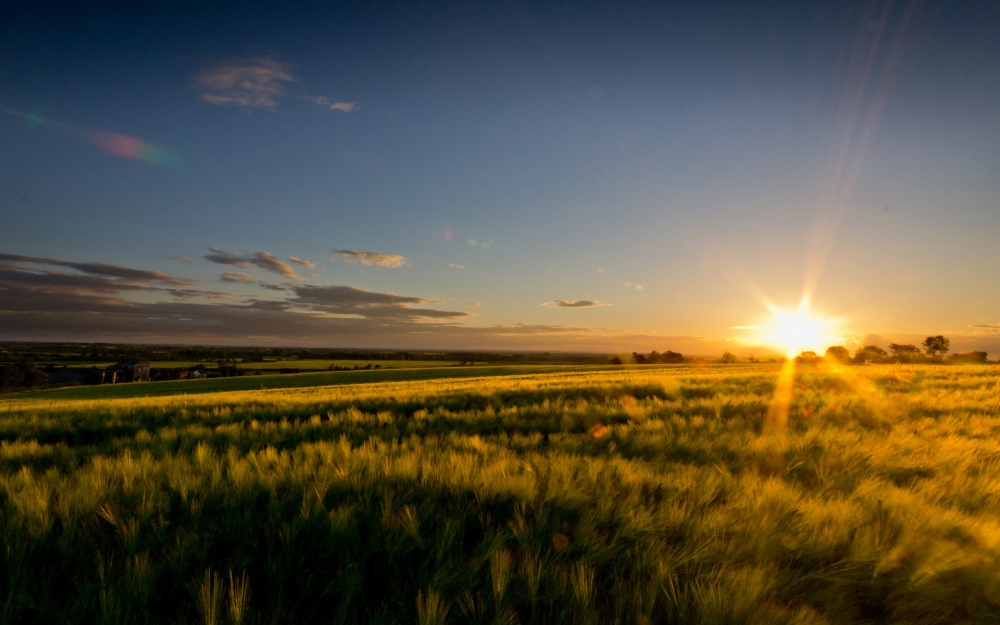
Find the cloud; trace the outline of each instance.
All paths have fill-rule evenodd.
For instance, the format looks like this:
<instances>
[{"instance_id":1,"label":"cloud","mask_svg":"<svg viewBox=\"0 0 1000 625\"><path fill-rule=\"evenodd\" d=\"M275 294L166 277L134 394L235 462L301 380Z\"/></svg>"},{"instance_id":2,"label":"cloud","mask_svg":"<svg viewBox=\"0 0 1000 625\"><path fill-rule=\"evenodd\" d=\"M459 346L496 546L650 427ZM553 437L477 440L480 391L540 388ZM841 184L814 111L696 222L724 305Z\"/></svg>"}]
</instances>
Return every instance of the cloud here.
<instances>
[{"instance_id":1,"label":"cloud","mask_svg":"<svg viewBox=\"0 0 1000 625\"><path fill-rule=\"evenodd\" d=\"M483 303L480 301L474 301L470 302L466 302L462 305L468 306L475 307L481 306Z\"/></svg>"},{"instance_id":2,"label":"cloud","mask_svg":"<svg viewBox=\"0 0 1000 625\"><path fill-rule=\"evenodd\" d=\"M1000 329L1000 324L970 324L970 327L976 328L987 329Z\"/></svg>"},{"instance_id":3,"label":"cloud","mask_svg":"<svg viewBox=\"0 0 1000 625\"><path fill-rule=\"evenodd\" d=\"M297 273L291 266L270 254L266 252L257 252L248 260L254 265L260 268L282 276L292 280L297 280L301 279Z\"/></svg>"},{"instance_id":4,"label":"cloud","mask_svg":"<svg viewBox=\"0 0 1000 625\"><path fill-rule=\"evenodd\" d=\"M171 276L162 272L136 269L104 263L85 263L65 261L58 259L6 254L0 253L0 260L16 264L29 264L67 267L88 275L119 279L127 283L146 284L179 287L186 287L196 285L198 281Z\"/></svg>"},{"instance_id":5,"label":"cloud","mask_svg":"<svg viewBox=\"0 0 1000 625\"><path fill-rule=\"evenodd\" d=\"M194 263L193 259L185 255L174 255L165 258L189 264Z\"/></svg>"},{"instance_id":6,"label":"cloud","mask_svg":"<svg viewBox=\"0 0 1000 625\"><path fill-rule=\"evenodd\" d=\"M339 259L349 263L359 262L364 265L376 265L385 267L396 268L410 264L409 260L400 255L386 254L368 251L352 250L332 250L330 259L335 260Z\"/></svg>"},{"instance_id":7,"label":"cloud","mask_svg":"<svg viewBox=\"0 0 1000 625\"><path fill-rule=\"evenodd\" d=\"M327 107L331 110L338 110L346 113L350 113L357 109L357 105L353 102L333 101L323 96L319 96L311 99L318 105Z\"/></svg>"},{"instance_id":8,"label":"cloud","mask_svg":"<svg viewBox=\"0 0 1000 625\"><path fill-rule=\"evenodd\" d=\"M598 301L592 300L556 300L552 302L546 302L540 305L545 307L568 308L587 308L604 306L608 305Z\"/></svg>"},{"instance_id":9,"label":"cloud","mask_svg":"<svg viewBox=\"0 0 1000 625\"><path fill-rule=\"evenodd\" d=\"M277 108L277 102L285 93L285 84L295 82L290 65L259 57L223 62L197 73L194 77L194 86L203 101L217 105L232 105L269 108Z\"/></svg>"},{"instance_id":10,"label":"cloud","mask_svg":"<svg viewBox=\"0 0 1000 625\"><path fill-rule=\"evenodd\" d=\"M768 326L760 325L739 325L735 326L731 326L727 329L740 330L755 330L766 329Z\"/></svg>"},{"instance_id":11,"label":"cloud","mask_svg":"<svg viewBox=\"0 0 1000 625\"><path fill-rule=\"evenodd\" d=\"M250 276L241 272L225 272L220 276L220 280L224 282L239 283L246 283L244 284L254 283L254 279Z\"/></svg>"},{"instance_id":12,"label":"cloud","mask_svg":"<svg viewBox=\"0 0 1000 625\"><path fill-rule=\"evenodd\" d=\"M412 307L432 302L427 298L407 296L400 296L393 293L382 293L369 291L351 286L325 286L297 285L291 288L297 297L288 301L294 306L312 311L340 314L350 314L368 318L384 318L407 319L425 318L430 319L455 319L469 316L469 313L458 311L445 311L433 309L418 309Z\"/></svg>"},{"instance_id":13,"label":"cloud","mask_svg":"<svg viewBox=\"0 0 1000 625\"><path fill-rule=\"evenodd\" d=\"M311 269L316 267L316 263L308 261L292 256L288 256L288 259L292 262L303 266L307 268Z\"/></svg>"},{"instance_id":14,"label":"cloud","mask_svg":"<svg viewBox=\"0 0 1000 625\"><path fill-rule=\"evenodd\" d=\"M198 281L166 275L161 272L136 269L103 263L78 263L58 259L0 254L0 309L18 310L18 306L29 306L24 312L35 310L26 303L39 299L50 299L54 301L51 308L69 313L83 312L77 301L102 302L121 301L122 294L143 293L160 294L183 300L201 298L212 300L231 298L233 294L189 288ZM73 273L25 266L28 265L68 267L79 273Z\"/></svg>"},{"instance_id":15,"label":"cloud","mask_svg":"<svg viewBox=\"0 0 1000 625\"><path fill-rule=\"evenodd\" d=\"M246 269L249 269L251 265L242 255L227 251L217 247L210 248L210 253L203 257L211 262L219 264L231 265Z\"/></svg>"},{"instance_id":16,"label":"cloud","mask_svg":"<svg viewBox=\"0 0 1000 625\"><path fill-rule=\"evenodd\" d=\"M356 336L396 336L450 325L469 317L471 313L422 307L435 301L424 297L375 292L345 285L321 286L287 283L276 285L257 283L283 295L273 298L240 298L234 294L173 287L172 282L187 283L163 274L101 264L101 276L31 268L31 264L53 264L78 265L94 270L94 265L24 256L3 255L0 265L0 337L78 336L82 339L116 336L137 340L153 336L170 337L180 341L209 336L231 340L266 336L278 341L281 337L320 337L339 336L350 342ZM176 301L129 300L134 292L158 292L174 297ZM239 284L254 282L250 275L239 272L225 272L220 280ZM126 279L103 274L134 274L144 280ZM218 254L231 261L231 255Z\"/></svg>"},{"instance_id":17,"label":"cloud","mask_svg":"<svg viewBox=\"0 0 1000 625\"><path fill-rule=\"evenodd\" d=\"M257 252L252 255L234 253L217 247L212 247L209 254L205 255L205 259L217 264L230 265L245 269L249 269L253 266L282 276L291 280L300 280L301 278L291 266L267 252Z\"/></svg>"},{"instance_id":18,"label":"cloud","mask_svg":"<svg viewBox=\"0 0 1000 625\"><path fill-rule=\"evenodd\" d=\"M449 263L448 266L452 268L459 269L465 269L465 266L456 264Z\"/></svg>"},{"instance_id":19,"label":"cloud","mask_svg":"<svg viewBox=\"0 0 1000 625\"><path fill-rule=\"evenodd\" d=\"M256 284L265 289L278 292L286 292L290 289L296 285L293 283L285 283L275 284L261 281Z\"/></svg>"}]
</instances>

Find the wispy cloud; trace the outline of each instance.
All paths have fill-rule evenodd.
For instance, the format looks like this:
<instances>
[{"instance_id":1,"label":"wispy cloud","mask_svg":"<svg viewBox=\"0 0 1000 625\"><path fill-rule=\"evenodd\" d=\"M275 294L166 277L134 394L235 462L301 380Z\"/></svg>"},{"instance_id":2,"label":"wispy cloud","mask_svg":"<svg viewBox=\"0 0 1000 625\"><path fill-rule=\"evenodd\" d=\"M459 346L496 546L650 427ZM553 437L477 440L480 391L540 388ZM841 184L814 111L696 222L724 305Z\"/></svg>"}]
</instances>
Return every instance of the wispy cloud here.
<instances>
[{"instance_id":1,"label":"wispy cloud","mask_svg":"<svg viewBox=\"0 0 1000 625\"><path fill-rule=\"evenodd\" d=\"M300 280L301 276L288 264L267 252L257 252L251 255L235 253L216 247L212 247L209 254L205 255L204 258L214 263L234 266L247 269L253 266L282 276L291 280Z\"/></svg>"},{"instance_id":2,"label":"wispy cloud","mask_svg":"<svg viewBox=\"0 0 1000 625\"><path fill-rule=\"evenodd\" d=\"M285 94L285 84L295 82L290 65L265 58L256 57L245 59L240 59L219 63L194 75L194 85L203 101L218 105L233 105L268 108L276 108L280 98Z\"/></svg>"},{"instance_id":3,"label":"wispy cloud","mask_svg":"<svg viewBox=\"0 0 1000 625\"><path fill-rule=\"evenodd\" d=\"M316 312L357 315L365 318L396 319L456 319L470 316L467 312L412 308L416 306L433 302L428 298L397 295L393 293L382 293L369 291L351 286L326 286L296 285L290 288L298 297L288 300L290 304Z\"/></svg>"},{"instance_id":4,"label":"wispy cloud","mask_svg":"<svg viewBox=\"0 0 1000 625\"><path fill-rule=\"evenodd\" d=\"M0 253L0 260L16 264L31 263L29 264L56 266L73 269L85 274L105 277L138 283L150 283L165 286L179 287L183 288L197 284L198 281L171 276L162 272L137 269L104 263L86 263L66 261L54 258L47 258L6 254Z\"/></svg>"},{"instance_id":5,"label":"wispy cloud","mask_svg":"<svg viewBox=\"0 0 1000 625\"><path fill-rule=\"evenodd\" d=\"M343 101L333 101L326 97L322 96L316 96L318 97L311 98L317 105L329 108L331 110L338 110L346 113L350 113L357 109L356 103Z\"/></svg>"},{"instance_id":6,"label":"wispy cloud","mask_svg":"<svg viewBox=\"0 0 1000 625\"><path fill-rule=\"evenodd\" d=\"M465 266L462 265L449 263L448 266L452 268L459 269L465 269Z\"/></svg>"},{"instance_id":7,"label":"wispy cloud","mask_svg":"<svg viewBox=\"0 0 1000 625\"><path fill-rule=\"evenodd\" d=\"M249 269L251 265L242 255L216 247L212 247L209 254L204 255L205 259L217 264L231 265L246 269Z\"/></svg>"},{"instance_id":8,"label":"wispy cloud","mask_svg":"<svg viewBox=\"0 0 1000 625\"><path fill-rule=\"evenodd\" d=\"M738 330L757 330L764 329L768 326L760 325L739 325L735 326L731 326L727 329Z\"/></svg>"},{"instance_id":9,"label":"wispy cloud","mask_svg":"<svg viewBox=\"0 0 1000 625\"><path fill-rule=\"evenodd\" d=\"M464 305L467 306L476 307L480 306L484 303L480 301L474 301L470 302L465 302Z\"/></svg>"},{"instance_id":10,"label":"wispy cloud","mask_svg":"<svg viewBox=\"0 0 1000 625\"><path fill-rule=\"evenodd\" d=\"M292 280L297 280L301 279L297 273L291 266L270 254L266 252L256 252L250 260L253 265L265 270L282 276Z\"/></svg>"},{"instance_id":11,"label":"wispy cloud","mask_svg":"<svg viewBox=\"0 0 1000 625\"><path fill-rule=\"evenodd\" d=\"M587 308L604 306L609 305L595 300L556 300L551 302L546 302L540 305L544 307L569 308Z\"/></svg>"},{"instance_id":12,"label":"wispy cloud","mask_svg":"<svg viewBox=\"0 0 1000 625\"><path fill-rule=\"evenodd\" d=\"M308 261L292 256L288 256L289 261L303 266L307 268L311 269L316 267L316 263Z\"/></svg>"},{"instance_id":13,"label":"wispy cloud","mask_svg":"<svg viewBox=\"0 0 1000 625\"><path fill-rule=\"evenodd\" d=\"M220 280L224 282L249 284L250 283L254 283L254 279L247 274L240 272L225 272L220 276Z\"/></svg>"},{"instance_id":14,"label":"wispy cloud","mask_svg":"<svg viewBox=\"0 0 1000 625\"><path fill-rule=\"evenodd\" d=\"M330 259L335 260L339 259L349 263L357 262L369 266L374 265L386 267L395 268L410 264L410 261L401 255L386 254L368 251L356 250L332 250Z\"/></svg>"},{"instance_id":15,"label":"wispy cloud","mask_svg":"<svg viewBox=\"0 0 1000 625\"><path fill-rule=\"evenodd\" d=\"M970 327L976 328L987 329L1000 329L1000 324L970 324Z\"/></svg>"},{"instance_id":16,"label":"wispy cloud","mask_svg":"<svg viewBox=\"0 0 1000 625\"><path fill-rule=\"evenodd\" d=\"M194 263L193 259L185 255L174 255L165 258L189 264Z\"/></svg>"}]
</instances>

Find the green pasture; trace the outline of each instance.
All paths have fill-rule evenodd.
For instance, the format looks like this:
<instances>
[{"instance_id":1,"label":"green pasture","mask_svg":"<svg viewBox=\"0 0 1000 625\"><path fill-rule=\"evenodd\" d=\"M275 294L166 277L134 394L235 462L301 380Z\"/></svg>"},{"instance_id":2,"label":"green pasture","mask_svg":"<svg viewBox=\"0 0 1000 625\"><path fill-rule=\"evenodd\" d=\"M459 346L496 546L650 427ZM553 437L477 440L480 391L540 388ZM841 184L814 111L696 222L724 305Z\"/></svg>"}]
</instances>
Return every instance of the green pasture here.
<instances>
[{"instance_id":1,"label":"green pasture","mask_svg":"<svg viewBox=\"0 0 1000 625\"><path fill-rule=\"evenodd\" d=\"M331 366L347 367L352 368L356 366L360 368L370 364L374 367L379 364L383 368L426 368L456 365L457 361L388 360L358 360L340 359L336 360L314 359L293 360L292 359L258 362L235 362L235 365L248 372L259 371L275 371L281 369L324 370ZM208 368L216 367L218 360L202 360L200 361L149 361L151 369L185 369L203 365ZM56 362L42 361L42 364L55 364L59 366L65 365L75 369L96 367L106 368L120 361L109 361L80 363L74 362ZM227 364L234 364L233 361L226 361Z\"/></svg>"},{"instance_id":2,"label":"green pasture","mask_svg":"<svg viewBox=\"0 0 1000 625\"><path fill-rule=\"evenodd\" d=\"M506 365L502 366L481 366L409 368L289 374L251 375L231 377L88 386L76 386L27 392L9 395L0 395L0 404L35 399L45 399L51 401L116 399L241 391L297 388L319 386L381 382L512 375L536 373L551 373L563 371L586 371L613 367L608 366L549 365Z\"/></svg>"}]
</instances>

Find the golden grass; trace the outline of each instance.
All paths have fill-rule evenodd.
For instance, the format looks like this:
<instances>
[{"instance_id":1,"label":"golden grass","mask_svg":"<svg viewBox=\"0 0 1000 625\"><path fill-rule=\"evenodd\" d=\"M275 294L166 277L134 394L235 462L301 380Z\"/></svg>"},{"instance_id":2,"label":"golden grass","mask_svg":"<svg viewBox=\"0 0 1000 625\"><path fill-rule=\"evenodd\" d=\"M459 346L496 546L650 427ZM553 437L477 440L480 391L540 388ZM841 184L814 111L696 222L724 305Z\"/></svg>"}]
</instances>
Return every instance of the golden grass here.
<instances>
[{"instance_id":1,"label":"golden grass","mask_svg":"<svg viewBox=\"0 0 1000 625\"><path fill-rule=\"evenodd\" d=\"M1000 367L874 366L838 370L809 365L780 380L780 366L665 368L423 381L98 401L22 400L0 412L0 609L6 622L52 621L263 622L865 623L998 622L1000 613ZM55 601L68 586L76 589L72 601Z\"/></svg>"}]
</instances>

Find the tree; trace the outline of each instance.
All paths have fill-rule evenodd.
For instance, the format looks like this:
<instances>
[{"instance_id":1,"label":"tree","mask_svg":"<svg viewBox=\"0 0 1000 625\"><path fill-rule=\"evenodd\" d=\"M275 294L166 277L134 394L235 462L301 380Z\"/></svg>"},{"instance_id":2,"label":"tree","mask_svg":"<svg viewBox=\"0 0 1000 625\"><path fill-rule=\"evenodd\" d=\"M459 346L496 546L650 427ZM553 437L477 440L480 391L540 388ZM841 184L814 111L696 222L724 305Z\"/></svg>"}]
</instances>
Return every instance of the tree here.
<instances>
[{"instance_id":1,"label":"tree","mask_svg":"<svg viewBox=\"0 0 1000 625\"><path fill-rule=\"evenodd\" d=\"M956 362L979 363L983 363L987 362L988 352L978 351L971 351L973 352L961 353L953 353L949 358L950 361Z\"/></svg>"},{"instance_id":2,"label":"tree","mask_svg":"<svg viewBox=\"0 0 1000 625\"><path fill-rule=\"evenodd\" d=\"M795 358L796 362L801 363L816 363L821 360L817 353L811 350L807 350L800 353L798 357Z\"/></svg>"},{"instance_id":3,"label":"tree","mask_svg":"<svg viewBox=\"0 0 1000 625\"><path fill-rule=\"evenodd\" d=\"M928 356L934 357L939 353L943 354L948 352L950 348L950 340L942 335L937 335L935 336L928 336L922 344Z\"/></svg>"},{"instance_id":4,"label":"tree","mask_svg":"<svg viewBox=\"0 0 1000 625\"><path fill-rule=\"evenodd\" d=\"M858 363L875 363L880 362L885 359L888 355L886 351L877 346L869 345L858 349L855 353L854 360Z\"/></svg>"},{"instance_id":5,"label":"tree","mask_svg":"<svg viewBox=\"0 0 1000 625\"><path fill-rule=\"evenodd\" d=\"M911 344L904 345L892 343L890 346L890 350L893 354L895 356L899 358L906 357L911 357L920 353L920 349Z\"/></svg>"},{"instance_id":6,"label":"tree","mask_svg":"<svg viewBox=\"0 0 1000 625\"><path fill-rule=\"evenodd\" d=\"M733 354L727 351L725 351L721 358L722 363L732 364L737 362L737 357Z\"/></svg>"},{"instance_id":7,"label":"tree","mask_svg":"<svg viewBox=\"0 0 1000 625\"><path fill-rule=\"evenodd\" d=\"M831 346L826 350L825 355L828 359L836 360L843 363L847 363L850 359L850 353L844 346Z\"/></svg>"},{"instance_id":8,"label":"tree","mask_svg":"<svg viewBox=\"0 0 1000 625\"><path fill-rule=\"evenodd\" d=\"M921 356L921 352L919 348L911 344L900 344L892 343L890 346L890 350L895 358L898 362L907 363L911 362L915 359L919 359Z\"/></svg>"},{"instance_id":9,"label":"tree","mask_svg":"<svg viewBox=\"0 0 1000 625\"><path fill-rule=\"evenodd\" d=\"M661 362L669 364L677 364L682 363L684 359L682 354L671 350L667 350L663 355L662 353Z\"/></svg>"}]
</instances>

